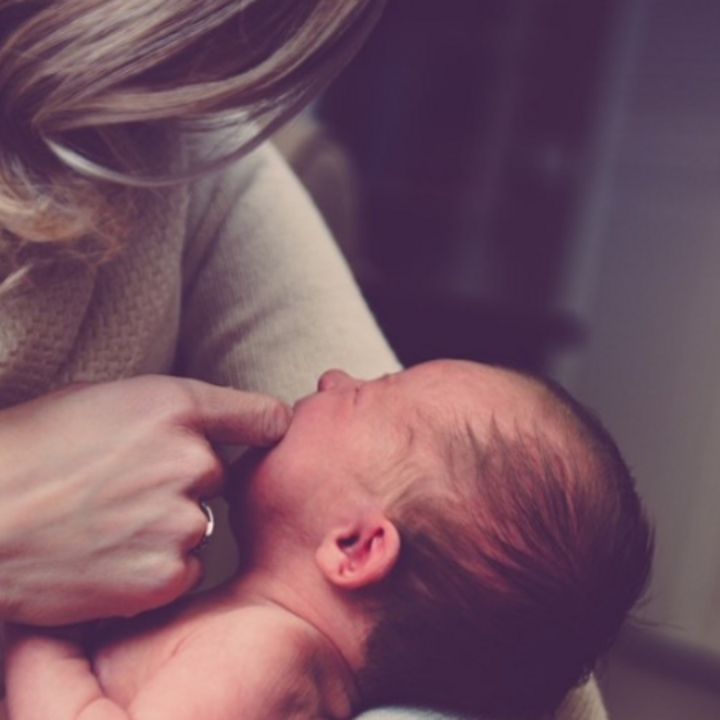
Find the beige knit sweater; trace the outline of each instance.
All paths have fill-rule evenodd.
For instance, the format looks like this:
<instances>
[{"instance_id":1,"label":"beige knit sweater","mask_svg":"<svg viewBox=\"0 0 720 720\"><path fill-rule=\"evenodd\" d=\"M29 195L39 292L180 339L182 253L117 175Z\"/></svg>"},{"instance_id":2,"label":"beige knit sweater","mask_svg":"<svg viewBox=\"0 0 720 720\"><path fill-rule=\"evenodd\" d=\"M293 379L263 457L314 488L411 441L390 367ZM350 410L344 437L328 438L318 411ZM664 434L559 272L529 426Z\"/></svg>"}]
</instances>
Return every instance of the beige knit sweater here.
<instances>
[{"instance_id":1,"label":"beige knit sweater","mask_svg":"<svg viewBox=\"0 0 720 720\"><path fill-rule=\"evenodd\" d=\"M316 211L277 153L267 146L226 171L190 185L161 191L139 222L138 233L121 257L94 272L69 263L47 269L35 287L21 287L0 295L0 407L23 401L74 380L106 380L146 373L177 373L246 389L270 391L289 400L311 391L320 371L338 365L365 377L397 369L397 363L354 287L349 272Z\"/></svg>"},{"instance_id":2,"label":"beige knit sweater","mask_svg":"<svg viewBox=\"0 0 720 720\"><path fill-rule=\"evenodd\" d=\"M358 292L347 267L306 194L273 148L265 146L231 168L194 183L156 192L138 225L136 235L120 257L94 271L69 263L48 267L35 285L0 292L0 408L21 402L74 380L103 381L147 373L175 373L244 389L270 392L290 401L313 390L318 375L329 367L341 367L363 378L398 369L398 364ZM586 710L566 713L566 720L603 720L604 714L594 695ZM229 565L223 556L207 563Z\"/></svg>"}]
</instances>

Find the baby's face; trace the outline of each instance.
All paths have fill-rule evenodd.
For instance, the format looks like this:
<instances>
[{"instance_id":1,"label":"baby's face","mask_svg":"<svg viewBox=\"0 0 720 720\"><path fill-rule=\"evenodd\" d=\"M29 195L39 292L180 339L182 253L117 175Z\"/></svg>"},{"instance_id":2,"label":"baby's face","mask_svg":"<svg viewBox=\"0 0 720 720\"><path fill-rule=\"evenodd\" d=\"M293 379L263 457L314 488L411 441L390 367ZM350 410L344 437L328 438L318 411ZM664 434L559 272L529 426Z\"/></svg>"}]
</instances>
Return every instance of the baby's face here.
<instances>
[{"instance_id":1,"label":"baby's face","mask_svg":"<svg viewBox=\"0 0 720 720\"><path fill-rule=\"evenodd\" d=\"M317 516L329 511L341 511L343 502L355 502L362 493L379 491L393 472L406 458L414 441L415 407L419 399L433 391L434 375L414 369L369 381L358 380L339 370L330 370L319 378L317 391L295 403L291 426L281 442L262 456L251 472L243 502L251 503L250 512L278 524L283 524L300 516Z\"/></svg>"},{"instance_id":2,"label":"baby's face","mask_svg":"<svg viewBox=\"0 0 720 720\"><path fill-rule=\"evenodd\" d=\"M252 512L265 513L265 518L278 522L304 516L310 519L331 512L342 516L344 503L355 505L362 498L382 502L396 486L403 465L411 454L427 471L418 475L424 477L443 477L441 441L447 436L438 429L463 432L469 422L478 437L482 437L491 419L500 424L511 422L525 411L530 395L528 381L509 371L468 362L442 360L422 364L405 371L368 381L358 380L339 370L330 370L320 377L317 392L296 402L293 421L285 438L256 465L248 484L246 501L252 502Z\"/></svg>"}]
</instances>

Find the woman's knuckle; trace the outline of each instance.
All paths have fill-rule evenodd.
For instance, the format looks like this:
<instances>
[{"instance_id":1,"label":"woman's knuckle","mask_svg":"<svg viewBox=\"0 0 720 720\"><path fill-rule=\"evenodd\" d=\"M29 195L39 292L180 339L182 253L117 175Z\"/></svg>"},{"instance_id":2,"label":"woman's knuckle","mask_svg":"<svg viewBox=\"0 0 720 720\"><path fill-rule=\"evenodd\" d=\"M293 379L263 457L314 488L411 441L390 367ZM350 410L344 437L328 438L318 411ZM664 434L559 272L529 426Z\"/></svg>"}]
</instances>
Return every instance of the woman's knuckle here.
<instances>
[{"instance_id":1,"label":"woman's knuckle","mask_svg":"<svg viewBox=\"0 0 720 720\"><path fill-rule=\"evenodd\" d=\"M207 527L208 521L207 517L198 504L188 515L185 525L185 530L186 536L190 538L196 545L205 533Z\"/></svg>"},{"instance_id":2,"label":"woman's knuckle","mask_svg":"<svg viewBox=\"0 0 720 720\"><path fill-rule=\"evenodd\" d=\"M181 466L186 473L194 477L208 472L213 459L212 454L208 447L190 438L184 438L180 448L178 450L176 457Z\"/></svg>"},{"instance_id":3,"label":"woman's knuckle","mask_svg":"<svg viewBox=\"0 0 720 720\"><path fill-rule=\"evenodd\" d=\"M166 559L161 577L162 577L162 584L168 591L172 591L172 588L176 587L179 581L181 581L185 574L185 562L179 554Z\"/></svg>"}]
</instances>

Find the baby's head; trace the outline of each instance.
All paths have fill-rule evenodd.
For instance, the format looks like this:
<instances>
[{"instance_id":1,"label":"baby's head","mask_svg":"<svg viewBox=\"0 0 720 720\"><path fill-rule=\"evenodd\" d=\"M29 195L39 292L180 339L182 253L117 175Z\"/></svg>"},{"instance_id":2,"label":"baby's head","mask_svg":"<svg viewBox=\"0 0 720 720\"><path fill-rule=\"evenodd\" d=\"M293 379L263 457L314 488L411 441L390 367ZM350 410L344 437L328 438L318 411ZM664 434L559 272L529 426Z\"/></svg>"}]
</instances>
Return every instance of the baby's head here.
<instances>
[{"instance_id":1,"label":"baby's head","mask_svg":"<svg viewBox=\"0 0 720 720\"><path fill-rule=\"evenodd\" d=\"M583 680L616 636L626 616L643 592L650 570L651 536L629 473L613 441L595 418L559 388L511 371L460 361L436 361L370 382L356 380L336 370L322 376L318 393L298 403L288 436L261 464L256 482L260 521L273 523L294 538L305 537L326 577L341 588L361 595L372 621L360 686L366 705L401 703L519 718L552 711L571 687Z\"/></svg>"}]
</instances>

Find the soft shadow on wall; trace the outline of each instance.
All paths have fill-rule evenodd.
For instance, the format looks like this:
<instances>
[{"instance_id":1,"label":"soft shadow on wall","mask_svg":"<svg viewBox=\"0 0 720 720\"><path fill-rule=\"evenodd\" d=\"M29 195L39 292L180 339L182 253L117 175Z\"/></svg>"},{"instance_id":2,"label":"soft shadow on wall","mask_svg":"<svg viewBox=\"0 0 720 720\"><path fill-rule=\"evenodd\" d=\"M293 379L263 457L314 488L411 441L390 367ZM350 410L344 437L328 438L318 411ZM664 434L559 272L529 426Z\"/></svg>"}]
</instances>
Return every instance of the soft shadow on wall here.
<instances>
[{"instance_id":1,"label":"soft shadow on wall","mask_svg":"<svg viewBox=\"0 0 720 720\"><path fill-rule=\"evenodd\" d=\"M362 222L360 281L383 326L404 362L409 364L442 355L500 363L535 371L546 370L548 356L582 341L584 329L580 320L558 306L557 300L573 241L573 228L594 158L596 116L611 36L620 0L447 0L390 0L382 21L363 51L319 103L318 113L352 155L360 178Z\"/></svg>"}]
</instances>

